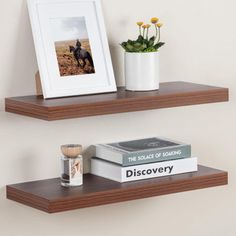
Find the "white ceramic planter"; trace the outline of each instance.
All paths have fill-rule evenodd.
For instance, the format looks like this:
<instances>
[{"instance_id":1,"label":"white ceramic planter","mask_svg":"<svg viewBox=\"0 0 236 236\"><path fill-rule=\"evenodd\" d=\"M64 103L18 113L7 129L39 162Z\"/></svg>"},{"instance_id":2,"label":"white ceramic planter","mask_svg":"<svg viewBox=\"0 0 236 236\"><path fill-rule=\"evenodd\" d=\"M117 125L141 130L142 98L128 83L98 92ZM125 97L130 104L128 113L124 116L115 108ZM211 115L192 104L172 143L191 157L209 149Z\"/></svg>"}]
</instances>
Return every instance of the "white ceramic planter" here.
<instances>
[{"instance_id":1,"label":"white ceramic planter","mask_svg":"<svg viewBox=\"0 0 236 236\"><path fill-rule=\"evenodd\" d=\"M127 90L136 91L143 91L158 90L159 88L159 53L157 52L143 53L131 53L125 52L125 72L126 88Z\"/></svg>"}]
</instances>

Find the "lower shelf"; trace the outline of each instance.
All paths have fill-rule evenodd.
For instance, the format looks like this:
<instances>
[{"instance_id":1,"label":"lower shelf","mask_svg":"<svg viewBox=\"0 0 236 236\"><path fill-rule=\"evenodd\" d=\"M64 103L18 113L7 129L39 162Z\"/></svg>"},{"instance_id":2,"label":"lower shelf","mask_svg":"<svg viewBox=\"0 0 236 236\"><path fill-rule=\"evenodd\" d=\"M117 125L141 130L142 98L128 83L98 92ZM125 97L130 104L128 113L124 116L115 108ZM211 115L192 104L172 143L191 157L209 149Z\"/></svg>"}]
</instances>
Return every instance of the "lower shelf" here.
<instances>
[{"instance_id":1,"label":"lower shelf","mask_svg":"<svg viewBox=\"0 0 236 236\"><path fill-rule=\"evenodd\" d=\"M199 166L198 172L176 175L168 177L154 178L152 179L126 183L121 184L107 179L88 174L84 175L84 185L80 187L70 188L61 187L59 178L11 185L7 186L7 198L38 209L50 213L60 212L70 210L107 204L120 202L174 193L217 186L228 184L228 176L227 172L202 166Z\"/></svg>"}]
</instances>

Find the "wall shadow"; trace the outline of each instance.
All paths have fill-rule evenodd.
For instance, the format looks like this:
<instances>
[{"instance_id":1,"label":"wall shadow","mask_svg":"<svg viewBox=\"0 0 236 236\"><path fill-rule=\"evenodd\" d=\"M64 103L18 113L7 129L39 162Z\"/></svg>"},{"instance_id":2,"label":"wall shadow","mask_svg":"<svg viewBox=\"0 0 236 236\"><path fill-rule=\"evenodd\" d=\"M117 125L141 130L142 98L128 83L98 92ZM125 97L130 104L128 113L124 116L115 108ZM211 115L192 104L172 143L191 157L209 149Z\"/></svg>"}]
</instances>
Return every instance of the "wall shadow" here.
<instances>
[{"instance_id":1,"label":"wall shadow","mask_svg":"<svg viewBox=\"0 0 236 236\"><path fill-rule=\"evenodd\" d=\"M27 6L27 0L22 0L21 10L19 20L18 18L18 23L17 27L18 31L15 37L13 43L9 46L13 48L11 58L12 56L12 62L7 91L7 96L17 96L31 94L35 93L34 90L34 75L37 69L37 65L35 53L33 40L28 11Z\"/></svg>"},{"instance_id":2,"label":"wall shadow","mask_svg":"<svg viewBox=\"0 0 236 236\"><path fill-rule=\"evenodd\" d=\"M117 85L118 86L124 86L124 66L123 68L124 60L124 54L121 48L119 48L119 45L114 45L110 44L109 46L110 48L111 58L112 60L114 73Z\"/></svg>"}]
</instances>

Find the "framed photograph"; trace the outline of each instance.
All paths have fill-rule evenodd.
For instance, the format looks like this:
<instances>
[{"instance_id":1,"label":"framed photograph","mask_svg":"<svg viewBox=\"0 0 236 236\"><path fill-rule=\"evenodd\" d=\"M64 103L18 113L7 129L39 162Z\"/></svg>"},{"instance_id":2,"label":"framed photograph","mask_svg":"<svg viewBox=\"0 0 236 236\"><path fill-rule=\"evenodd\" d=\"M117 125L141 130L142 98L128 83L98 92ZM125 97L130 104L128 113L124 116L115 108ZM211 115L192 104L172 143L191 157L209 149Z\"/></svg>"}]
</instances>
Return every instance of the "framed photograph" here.
<instances>
[{"instance_id":1,"label":"framed photograph","mask_svg":"<svg viewBox=\"0 0 236 236\"><path fill-rule=\"evenodd\" d=\"M33 35L40 74L44 98L50 98L71 96L111 92L117 91L105 28L100 0L28 0L28 6Z\"/></svg>"}]
</instances>

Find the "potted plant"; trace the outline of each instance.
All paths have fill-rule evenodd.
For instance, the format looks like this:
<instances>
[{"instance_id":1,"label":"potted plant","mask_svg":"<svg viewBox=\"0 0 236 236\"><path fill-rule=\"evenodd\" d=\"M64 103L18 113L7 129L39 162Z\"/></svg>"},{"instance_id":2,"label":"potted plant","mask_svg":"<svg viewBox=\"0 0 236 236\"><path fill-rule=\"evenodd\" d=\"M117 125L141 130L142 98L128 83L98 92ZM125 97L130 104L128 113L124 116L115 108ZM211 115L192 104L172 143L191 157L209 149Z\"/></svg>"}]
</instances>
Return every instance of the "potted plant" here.
<instances>
[{"instance_id":1,"label":"potted plant","mask_svg":"<svg viewBox=\"0 0 236 236\"><path fill-rule=\"evenodd\" d=\"M126 89L133 91L146 91L155 90L159 89L159 48L163 46L165 43L160 41L161 35L161 28L163 24L159 22L159 20L156 16L151 19L152 24L145 24L142 22L137 22L138 27L139 31L139 37L135 40L129 40L126 42L121 43L121 45L125 51L125 69ZM149 38L150 31L152 25L154 25L155 34Z\"/></svg>"}]
</instances>

